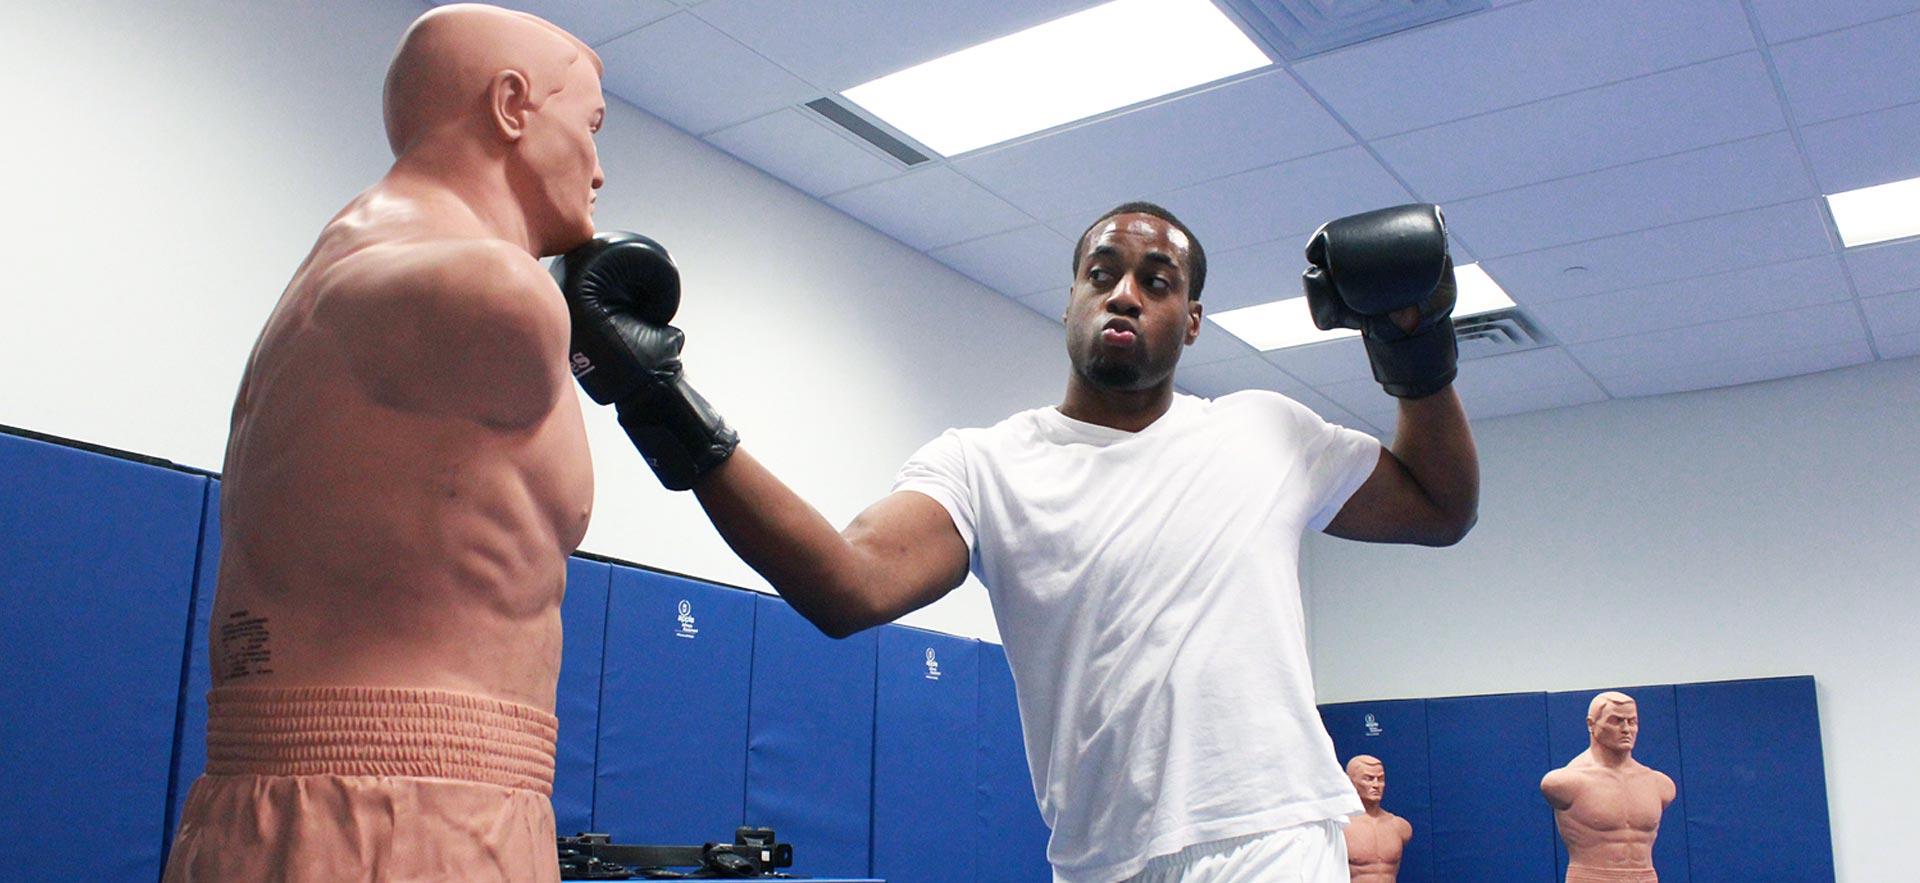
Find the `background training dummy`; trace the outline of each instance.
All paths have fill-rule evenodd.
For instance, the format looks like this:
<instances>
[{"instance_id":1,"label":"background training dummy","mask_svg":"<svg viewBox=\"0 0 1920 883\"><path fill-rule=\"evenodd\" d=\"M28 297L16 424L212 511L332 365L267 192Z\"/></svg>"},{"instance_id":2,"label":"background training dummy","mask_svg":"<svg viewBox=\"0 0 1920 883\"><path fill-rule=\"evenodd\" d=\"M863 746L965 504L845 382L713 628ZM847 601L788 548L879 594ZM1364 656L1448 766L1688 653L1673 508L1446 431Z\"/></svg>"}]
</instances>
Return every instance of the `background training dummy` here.
<instances>
[{"instance_id":1,"label":"background training dummy","mask_svg":"<svg viewBox=\"0 0 1920 883\"><path fill-rule=\"evenodd\" d=\"M1345 832L1351 883L1395 883L1406 843L1411 839L1413 832L1410 822L1380 807L1386 785L1386 774L1381 761L1369 755L1357 755L1348 762L1346 770L1365 811L1351 817Z\"/></svg>"},{"instance_id":2,"label":"background training dummy","mask_svg":"<svg viewBox=\"0 0 1920 883\"><path fill-rule=\"evenodd\" d=\"M1651 856L1663 810L1676 798L1676 786L1669 776L1640 764L1631 756L1640 724L1634 699L1619 692L1602 692L1592 700L1586 720L1591 746L1562 768L1545 775L1540 790L1554 810L1556 824L1569 855L1566 883L1657 883Z\"/></svg>"}]
</instances>

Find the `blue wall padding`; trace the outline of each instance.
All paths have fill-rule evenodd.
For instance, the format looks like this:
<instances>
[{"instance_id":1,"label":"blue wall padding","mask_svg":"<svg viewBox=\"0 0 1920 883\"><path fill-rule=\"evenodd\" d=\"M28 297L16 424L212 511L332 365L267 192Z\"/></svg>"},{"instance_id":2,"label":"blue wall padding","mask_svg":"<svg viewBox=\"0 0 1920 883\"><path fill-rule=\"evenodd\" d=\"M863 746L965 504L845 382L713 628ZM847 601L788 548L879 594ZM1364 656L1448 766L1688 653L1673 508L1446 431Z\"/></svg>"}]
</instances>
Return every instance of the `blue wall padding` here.
<instances>
[{"instance_id":1,"label":"blue wall padding","mask_svg":"<svg viewBox=\"0 0 1920 883\"><path fill-rule=\"evenodd\" d=\"M1415 836L1406 844L1398 877L1399 883L1425 883L1434 879L1431 782L1428 752L1428 725L1425 699L1354 702L1320 706L1321 715L1335 746L1337 760L1343 767L1354 756L1364 754L1379 758L1386 772L1387 784L1381 807L1409 821Z\"/></svg>"},{"instance_id":2,"label":"blue wall padding","mask_svg":"<svg viewBox=\"0 0 1920 883\"><path fill-rule=\"evenodd\" d=\"M1654 863L1661 883L1686 883L1690 880L1685 819L1686 786L1683 775L1674 686L1613 687L1550 694L1548 698L1550 756L1553 768L1561 768L1591 745L1585 722L1588 707L1595 695L1606 690L1620 691L1634 698L1640 721L1640 729L1633 753L1635 760L1674 779L1678 793L1663 815L1654 852ZM1556 836L1559 875L1563 878L1567 862L1567 852Z\"/></svg>"},{"instance_id":3,"label":"blue wall padding","mask_svg":"<svg viewBox=\"0 0 1920 883\"><path fill-rule=\"evenodd\" d=\"M163 853L169 852L190 787L204 770L206 758L207 693L211 688L208 633L215 593L221 546L219 480L210 480L208 484L194 592L192 622L188 633L189 647L185 659L184 686L180 699L179 729L170 788L171 794L165 822L166 830Z\"/></svg>"},{"instance_id":4,"label":"blue wall padding","mask_svg":"<svg viewBox=\"0 0 1920 883\"><path fill-rule=\"evenodd\" d=\"M566 589L562 609L562 662L557 685L556 710L559 726L553 799L557 831L565 835L594 830L595 767L598 744L603 658L611 565L579 558L569 558Z\"/></svg>"},{"instance_id":5,"label":"blue wall padding","mask_svg":"<svg viewBox=\"0 0 1920 883\"><path fill-rule=\"evenodd\" d=\"M838 641L828 638L778 598L757 595L747 760L746 823L774 828L781 839L794 845L793 874L805 876L863 876L869 873L876 636L872 629Z\"/></svg>"},{"instance_id":6,"label":"blue wall padding","mask_svg":"<svg viewBox=\"0 0 1920 883\"><path fill-rule=\"evenodd\" d=\"M0 867L10 879L53 880L82 873L107 879L154 880L160 872L168 789L206 478L10 435L0 435L0 538L0 729L0 753L7 759L0 780ZM76 857L75 837L112 848L84 850L84 868Z\"/></svg>"},{"instance_id":7,"label":"blue wall padding","mask_svg":"<svg viewBox=\"0 0 1920 883\"><path fill-rule=\"evenodd\" d=\"M879 628L873 757L872 874L880 878L938 883L973 883L977 830L975 820L979 685L977 641L900 626Z\"/></svg>"},{"instance_id":8,"label":"blue wall padding","mask_svg":"<svg viewBox=\"0 0 1920 883\"><path fill-rule=\"evenodd\" d=\"M1815 686L1810 676L1686 685L1676 687L1680 743L1688 797L1686 821L1691 871L1697 880L1777 880L1814 881L1835 879Z\"/></svg>"},{"instance_id":9,"label":"blue wall padding","mask_svg":"<svg viewBox=\"0 0 1920 883\"><path fill-rule=\"evenodd\" d=\"M598 830L610 834L617 844L697 844L709 841L731 842L734 829L742 823L750 673L756 610L753 595L677 577L613 565L607 618L594 820Z\"/></svg>"},{"instance_id":10,"label":"blue wall padding","mask_svg":"<svg viewBox=\"0 0 1920 883\"><path fill-rule=\"evenodd\" d=\"M983 883L1050 883L1053 875L1045 854L1051 833L1040 815L1025 752L1013 678L1001 645L981 643L979 656L978 765L978 840L977 879Z\"/></svg>"},{"instance_id":11,"label":"blue wall padding","mask_svg":"<svg viewBox=\"0 0 1920 883\"><path fill-rule=\"evenodd\" d=\"M1427 699L1435 877L1444 881L1503 883L1546 883L1555 879L1555 833L1550 809L1539 792L1539 783L1549 769L1545 693Z\"/></svg>"}]
</instances>

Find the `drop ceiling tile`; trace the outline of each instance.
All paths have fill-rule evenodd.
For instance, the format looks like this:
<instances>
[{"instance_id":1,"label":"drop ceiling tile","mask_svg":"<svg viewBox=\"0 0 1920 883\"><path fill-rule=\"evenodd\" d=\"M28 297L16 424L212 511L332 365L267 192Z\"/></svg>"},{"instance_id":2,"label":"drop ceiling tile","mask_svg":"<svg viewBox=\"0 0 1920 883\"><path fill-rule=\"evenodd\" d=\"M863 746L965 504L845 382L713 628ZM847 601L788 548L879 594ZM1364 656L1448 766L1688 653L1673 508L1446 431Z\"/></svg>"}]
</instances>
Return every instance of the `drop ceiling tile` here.
<instances>
[{"instance_id":1,"label":"drop ceiling tile","mask_svg":"<svg viewBox=\"0 0 1920 883\"><path fill-rule=\"evenodd\" d=\"M1809 199L1487 261L1483 266L1523 307L1574 297L1636 287L1831 252L1833 247L1821 201Z\"/></svg>"},{"instance_id":2,"label":"drop ceiling tile","mask_svg":"<svg viewBox=\"0 0 1920 883\"><path fill-rule=\"evenodd\" d=\"M1806 154L1824 193L1833 193L1920 176L1920 102L1803 127L1800 132Z\"/></svg>"},{"instance_id":3,"label":"drop ceiling tile","mask_svg":"<svg viewBox=\"0 0 1920 883\"><path fill-rule=\"evenodd\" d=\"M1203 318L1202 328L1194 343L1188 347L1181 357L1180 364L1184 366L1196 366L1234 359L1258 357L1258 351L1216 324Z\"/></svg>"},{"instance_id":4,"label":"drop ceiling tile","mask_svg":"<svg viewBox=\"0 0 1920 883\"><path fill-rule=\"evenodd\" d=\"M1021 296L1043 291L1066 292L1073 280L1071 268L1072 241L1045 226L1032 225L933 250L931 256L992 289L1011 296Z\"/></svg>"},{"instance_id":5,"label":"drop ceiling tile","mask_svg":"<svg viewBox=\"0 0 1920 883\"><path fill-rule=\"evenodd\" d=\"M690 133L701 134L761 116L775 109L817 98L819 91L687 12L680 12L606 43L600 50L606 69L603 81L606 90Z\"/></svg>"},{"instance_id":6,"label":"drop ceiling tile","mask_svg":"<svg viewBox=\"0 0 1920 883\"><path fill-rule=\"evenodd\" d=\"M924 251L1032 224L1032 218L946 167L933 166L831 196L826 201L912 247Z\"/></svg>"},{"instance_id":7,"label":"drop ceiling tile","mask_svg":"<svg viewBox=\"0 0 1920 883\"><path fill-rule=\"evenodd\" d=\"M1773 47L1772 54L1783 89L1798 124L1806 125L1920 100L1920 24L1920 13L1913 13Z\"/></svg>"},{"instance_id":8,"label":"drop ceiling tile","mask_svg":"<svg viewBox=\"0 0 1920 883\"><path fill-rule=\"evenodd\" d=\"M1688 365L1727 363L1771 353L1782 353L1849 342L1865 343L1865 330L1857 307L1850 301L1753 316L1685 328L1669 329L1623 338L1569 345L1566 349L1594 376L1608 378L1654 373Z\"/></svg>"},{"instance_id":9,"label":"drop ceiling tile","mask_svg":"<svg viewBox=\"0 0 1920 883\"><path fill-rule=\"evenodd\" d=\"M1064 289L1052 290L1016 297L1016 301L1064 328L1064 315L1069 293Z\"/></svg>"},{"instance_id":10,"label":"drop ceiling tile","mask_svg":"<svg viewBox=\"0 0 1920 883\"><path fill-rule=\"evenodd\" d=\"M1846 300L1852 295L1838 257L1831 254L1658 285L1549 302L1525 309L1552 337L1565 345L1742 318L1747 316Z\"/></svg>"},{"instance_id":11,"label":"drop ceiling tile","mask_svg":"<svg viewBox=\"0 0 1920 883\"><path fill-rule=\"evenodd\" d=\"M1471 416L1486 416L1578 404L1605 399L1605 394L1561 348L1551 347L1462 362L1454 386ZM1315 387L1337 404L1386 429L1394 425L1398 409L1397 400L1384 392L1378 383L1370 376Z\"/></svg>"},{"instance_id":12,"label":"drop ceiling tile","mask_svg":"<svg viewBox=\"0 0 1920 883\"><path fill-rule=\"evenodd\" d=\"M1860 297L1872 297L1911 289L1920 283L1920 237L1898 241L1846 249L1843 255L1854 277L1856 292Z\"/></svg>"},{"instance_id":13,"label":"drop ceiling tile","mask_svg":"<svg viewBox=\"0 0 1920 883\"><path fill-rule=\"evenodd\" d=\"M1866 299L1861 304L1864 315L1877 342L1920 334L1920 289L1896 294ZM1881 352L1883 357L1892 357L1882 345Z\"/></svg>"},{"instance_id":14,"label":"drop ceiling tile","mask_svg":"<svg viewBox=\"0 0 1920 883\"><path fill-rule=\"evenodd\" d=\"M1301 274L1307 266L1304 255L1306 235L1297 240L1275 240L1220 252L1208 251L1208 275L1202 295L1209 315L1233 309L1302 296Z\"/></svg>"},{"instance_id":15,"label":"drop ceiling tile","mask_svg":"<svg viewBox=\"0 0 1920 883\"><path fill-rule=\"evenodd\" d=\"M1872 355L1864 339L1816 345L1787 351L1767 351L1734 355L1723 360L1685 364L1654 371L1601 376L1601 383L1616 397L1634 397L1723 387L1796 376L1841 368L1872 361Z\"/></svg>"},{"instance_id":16,"label":"drop ceiling tile","mask_svg":"<svg viewBox=\"0 0 1920 883\"><path fill-rule=\"evenodd\" d=\"M1365 138L1376 138L1756 48L1739 0L1626 0L1601 4L1585 0L1536 0L1449 20L1308 59L1295 65L1302 78Z\"/></svg>"},{"instance_id":17,"label":"drop ceiling tile","mask_svg":"<svg viewBox=\"0 0 1920 883\"><path fill-rule=\"evenodd\" d=\"M1271 71L1026 141L960 158L955 167L1013 204L1041 217L1083 213L1091 217L1122 202L1349 144L1353 139L1284 71Z\"/></svg>"},{"instance_id":18,"label":"drop ceiling tile","mask_svg":"<svg viewBox=\"0 0 1920 883\"><path fill-rule=\"evenodd\" d=\"M708 142L814 196L820 197L901 174L900 166L859 143L833 125L802 109L786 108L706 136Z\"/></svg>"},{"instance_id":19,"label":"drop ceiling tile","mask_svg":"<svg viewBox=\"0 0 1920 883\"><path fill-rule=\"evenodd\" d=\"M1297 237L1304 243L1305 237L1329 219L1368 210L1416 201L1363 149L1356 146L1298 159L1150 197L1171 210L1193 230L1210 253L1267 241Z\"/></svg>"},{"instance_id":20,"label":"drop ceiling tile","mask_svg":"<svg viewBox=\"0 0 1920 883\"><path fill-rule=\"evenodd\" d=\"M1774 85L1758 52L1736 55L1448 123L1372 142L1390 167L1401 174L1423 199L1444 202L1668 155L1784 129L1785 124Z\"/></svg>"},{"instance_id":21,"label":"drop ceiling tile","mask_svg":"<svg viewBox=\"0 0 1920 883\"><path fill-rule=\"evenodd\" d=\"M1776 44L1808 36L1836 30L1920 9L1920 0L1847 0L1843 2L1814 2L1810 0L1749 0L1768 42Z\"/></svg>"},{"instance_id":22,"label":"drop ceiling tile","mask_svg":"<svg viewBox=\"0 0 1920 883\"><path fill-rule=\"evenodd\" d=\"M1446 207L1450 223L1485 256L1503 256L1714 216L1816 195L1791 137L1783 132L1452 203Z\"/></svg>"},{"instance_id":23,"label":"drop ceiling tile","mask_svg":"<svg viewBox=\"0 0 1920 883\"><path fill-rule=\"evenodd\" d=\"M494 5L530 13L557 25L591 47L674 13L679 7L666 0L626 0L620 3L597 2L593 0L495 0ZM455 0L433 0L435 6L446 5Z\"/></svg>"},{"instance_id":24,"label":"drop ceiling tile","mask_svg":"<svg viewBox=\"0 0 1920 883\"><path fill-rule=\"evenodd\" d=\"M1529 388L1503 392L1463 394L1463 406L1471 419L1480 420L1590 404L1607 400L1612 397L1594 381L1584 377L1578 381L1554 386Z\"/></svg>"},{"instance_id":25,"label":"drop ceiling tile","mask_svg":"<svg viewBox=\"0 0 1920 883\"><path fill-rule=\"evenodd\" d=\"M1911 334L1882 336L1876 335L1875 344L1881 359L1892 359L1913 357L1920 354L1920 332Z\"/></svg>"},{"instance_id":26,"label":"drop ceiling tile","mask_svg":"<svg viewBox=\"0 0 1920 883\"><path fill-rule=\"evenodd\" d=\"M1278 392L1291 396L1306 391L1306 387L1289 377L1278 369L1254 355L1200 365L1189 365L1183 359L1176 372L1175 383L1193 394L1213 398L1248 389L1262 389Z\"/></svg>"},{"instance_id":27,"label":"drop ceiling tile","mask_svg":"<svg viewBox=\"0 0 1920 883\"><path fill-rule=\"evenodd\" d=\"M1097 5L1102 0L1027 0L983 3L922 0L710 0L696 8L701 17L772 60L825 89L840 91L987 40L1003 36Z\"/></svg>"},{"instance_id":28,"label":"drop ceiling tile","mask_svg":"<svg viewBox=\"0 0 1920 883\"><path fill-rule=\"evenodd\" d=\"M1371 365L1361 340L1356 336L1302 346L1264 352L1261 357L1308 385L1318 388L1339 382L1363 378L1372 379Z\"/></svg>"}]
</instances>

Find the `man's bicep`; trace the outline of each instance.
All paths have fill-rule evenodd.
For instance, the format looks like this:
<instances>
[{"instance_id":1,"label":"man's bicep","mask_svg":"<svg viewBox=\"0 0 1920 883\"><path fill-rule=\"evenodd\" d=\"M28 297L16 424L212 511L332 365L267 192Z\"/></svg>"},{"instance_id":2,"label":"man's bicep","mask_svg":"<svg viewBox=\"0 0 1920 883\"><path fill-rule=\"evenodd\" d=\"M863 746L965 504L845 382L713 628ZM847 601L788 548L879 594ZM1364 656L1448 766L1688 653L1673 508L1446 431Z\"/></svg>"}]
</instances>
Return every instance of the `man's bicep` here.
<instances>
[{"instance_id":1,"label":"man's bicep","mask_svg":"<svg viewBox=\"0 0 1920 883\"><path fill-rule=\"evenodd\" d=\"M1431 501L1403 465L1383 446L1371 474L1349 498L1325 529L1328 534L1346 539L1373 542L1417 542L1427 533L1422 529L1436 517Z\"/></svg>"},{"instance_id":2,"label":"man's bicep","mask_svg":"<svg viewBox=\"0 0 1920 883\"><path fill-rule=\"evenodd\" d=\"M968 545L947 510L932 497L914 490L897 491L868 507L843 531L848 540L867 560L878 578L879 603L888 620L930 604L961 584L966 578L970 557Z\"/></svg>"}]
</instances>

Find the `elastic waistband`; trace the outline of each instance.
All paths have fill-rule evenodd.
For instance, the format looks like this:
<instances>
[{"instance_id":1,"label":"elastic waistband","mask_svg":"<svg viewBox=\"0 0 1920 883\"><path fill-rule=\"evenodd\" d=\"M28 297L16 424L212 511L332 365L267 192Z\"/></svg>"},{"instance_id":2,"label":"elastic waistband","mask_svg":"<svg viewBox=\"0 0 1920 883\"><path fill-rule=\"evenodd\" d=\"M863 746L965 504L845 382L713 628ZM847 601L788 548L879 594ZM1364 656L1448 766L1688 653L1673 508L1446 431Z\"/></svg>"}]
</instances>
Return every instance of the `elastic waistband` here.
<instances>
[{"instance_id":1,"label":"elastic waistband","mask_svg":"<svg viewBox=\"0 0 1920 883\"><path fill-rule=\"evenodd\" d=\"M208 693L207 775L313 775L433 777L505 786L551 795L558 719L545 711L515 703L442 690L362 687L221 687Z\"/></svg>"},{"instance_id":2,"label":"elastic waistband","mask_svg":"<svg viewBox=\"0 0 1920 883\"><path fill-rule=\"evenodd\" d=\"M1637 868L1629 869L1594 867L1569 865L1567 869L1566 883L1657 883L1656 871L1651 868Z\"/></svg>"}]
</instances>

